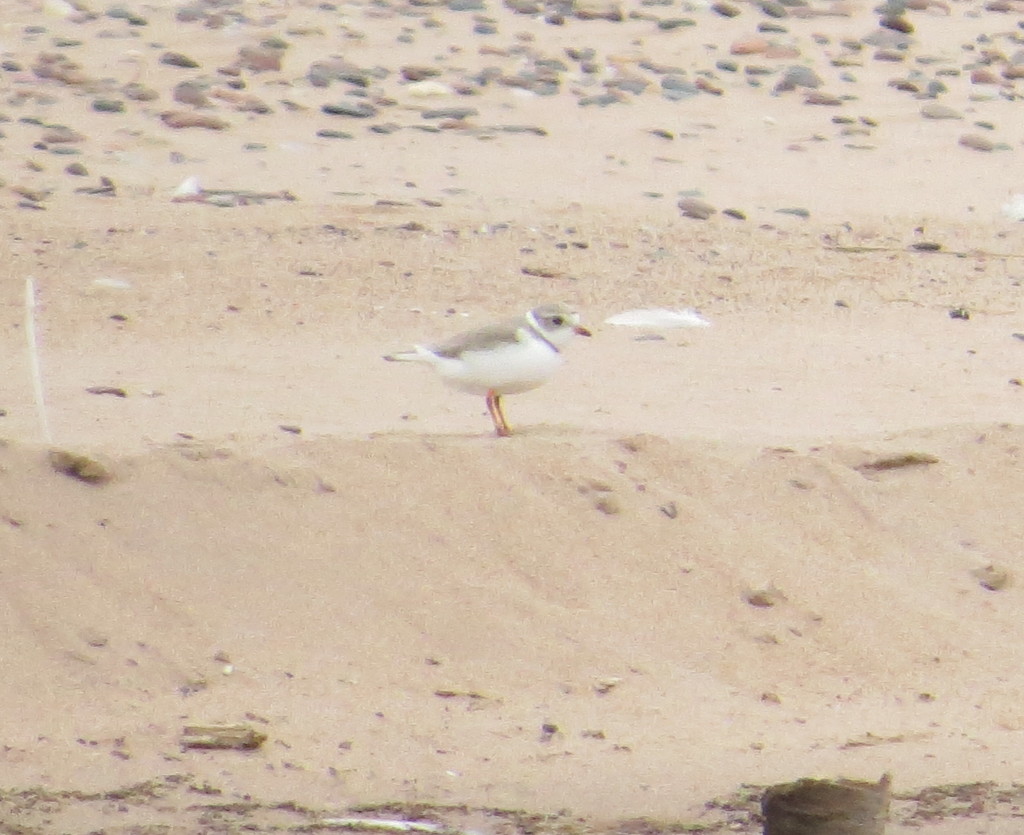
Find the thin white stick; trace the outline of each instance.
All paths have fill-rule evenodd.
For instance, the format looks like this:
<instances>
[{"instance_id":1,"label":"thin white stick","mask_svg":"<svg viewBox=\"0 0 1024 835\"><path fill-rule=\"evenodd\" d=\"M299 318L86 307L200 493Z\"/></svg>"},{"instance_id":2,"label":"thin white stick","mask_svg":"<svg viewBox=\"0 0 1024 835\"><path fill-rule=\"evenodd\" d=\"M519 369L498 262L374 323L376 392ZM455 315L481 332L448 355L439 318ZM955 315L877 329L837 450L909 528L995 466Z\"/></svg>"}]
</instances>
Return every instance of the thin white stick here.
<instances>
[{"instance_id":1,"label":"thin white stick","mask_svg":"<svg viewBox=\"0 0 1024 835\"><path fill-rule=\"evenodd\" d=\"M439 833L443 835L479 835L471 830L457 830L442 824L401 820L379 819L371 819L352 817L348 818L323 818L316 822L321 825L356 830L381 830L391 832Z\"/></svg>"},{"instance_id":2,"label":"thin white stick","mask_svg":"<svg viewBox=\"0 0 1024 835\"><path fill-rule=\"evenodd\" d=\"M44 397L35 320L36 298L34 277L26 277L25 300L25 330L36 405L43 438L47 444L52 444L52 437Z\"/></svg>"}]
</instances>

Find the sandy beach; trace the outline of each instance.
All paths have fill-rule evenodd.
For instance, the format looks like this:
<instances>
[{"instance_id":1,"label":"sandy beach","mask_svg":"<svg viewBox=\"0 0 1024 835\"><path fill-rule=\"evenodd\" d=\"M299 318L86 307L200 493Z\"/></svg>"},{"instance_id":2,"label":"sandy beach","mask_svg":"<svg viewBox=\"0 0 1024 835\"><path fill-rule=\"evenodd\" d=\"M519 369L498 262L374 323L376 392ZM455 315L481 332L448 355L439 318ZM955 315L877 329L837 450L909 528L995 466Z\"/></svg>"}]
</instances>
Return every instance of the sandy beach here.
<instances>
[{"instance_id":1,"label":"sandy beach","mask_svg":"<svg viewBox=\"0 0 1024 835\"><path fill-rule=\"evenodd\" d=\"M1024 91L1024 4L1011 0L872 5L831 0L696 3L515 0L121 3L10 0L0 16L0 323L0 606L5 674L0 681L0 833L324 831L353 816L434 823L485 835L758 831L762 787L803 777L894 778L889 832L1014 833L1022 810L1024 482L1024 340L1020 97ZM428 368L383 363L382 355L503 319L550 300L573 304L595 336L566 348L566 365L548 385L505 401L516 435L495 439L482 399L447 389ZM699 309L708 328L618 328L606 318L631 308ZM186 727L237 724L260 737L255 750L210 750L184 745Z\"/></svg>"}]
</instances>

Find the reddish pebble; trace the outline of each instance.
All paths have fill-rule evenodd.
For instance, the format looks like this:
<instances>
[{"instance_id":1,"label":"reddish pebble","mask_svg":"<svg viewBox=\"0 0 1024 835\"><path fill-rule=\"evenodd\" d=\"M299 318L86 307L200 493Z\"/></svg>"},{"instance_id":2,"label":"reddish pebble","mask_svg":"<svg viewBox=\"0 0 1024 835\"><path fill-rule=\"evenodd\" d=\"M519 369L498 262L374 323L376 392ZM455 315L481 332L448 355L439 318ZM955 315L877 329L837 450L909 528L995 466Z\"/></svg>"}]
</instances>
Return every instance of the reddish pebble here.
<instances>
[{"instance_id":1,"label":"reddish pebble","mask_svg":"<svg viewBox=\"0 0 1024 835\"><path fill-rule=\"evenodd\" d=\"M761 54L766 52L770 45L769 41L763 38L752 37L743 39L733 42L730 48L730 54L735 55L742 55Z\"/></svg>"}]
</instances>

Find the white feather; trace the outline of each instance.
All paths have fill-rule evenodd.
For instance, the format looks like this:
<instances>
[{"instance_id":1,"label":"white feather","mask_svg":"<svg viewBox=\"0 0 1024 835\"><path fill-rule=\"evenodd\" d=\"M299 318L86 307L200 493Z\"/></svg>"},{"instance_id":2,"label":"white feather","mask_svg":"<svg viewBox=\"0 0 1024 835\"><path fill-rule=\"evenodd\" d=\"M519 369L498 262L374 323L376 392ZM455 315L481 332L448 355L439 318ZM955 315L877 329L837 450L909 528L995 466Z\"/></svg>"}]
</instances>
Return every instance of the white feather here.
<instances>
[{"instance_id":1,"label":"white feather","mask_svg":"<svg viewBox=\"0 0 1024 835\"><path fill-rule=\"evenodd\" d=\"M711 322L697 311L691 308L675 310L660 308L652 309L636 309L622 312L609 317L605 320L605 324L633 327L662 328L702 327L709 327Z\"/></svg>"}]
</instances>

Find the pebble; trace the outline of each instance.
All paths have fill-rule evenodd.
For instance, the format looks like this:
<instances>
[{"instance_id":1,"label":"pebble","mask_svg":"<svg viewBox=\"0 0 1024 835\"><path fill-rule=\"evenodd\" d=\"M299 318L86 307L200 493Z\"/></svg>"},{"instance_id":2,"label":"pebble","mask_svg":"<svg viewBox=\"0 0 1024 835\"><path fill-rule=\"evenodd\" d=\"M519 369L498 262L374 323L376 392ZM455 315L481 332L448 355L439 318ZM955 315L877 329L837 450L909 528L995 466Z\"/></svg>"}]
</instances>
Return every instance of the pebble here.
<instances>
[{"instance_id":1,"label":"pebble","mask_svg":"<svg viewBox=\"0 0 1024 835\"><path fill-rule=\"evenodd\" d=\"M121 94L127 99L135 101L151 101L159 98L159 94L153 89L137 82L131 82L124 85L121 89Z\"/></svg>"},{"instance_id":2,"label":"pebble","mask_svg":"<svg viewBox=\"0 0 1024 835\"><path fill-rule=\"evenodd\" d=\"M210 106L210 101L206 94L204 83L199 81L183 81L176 85L172 90L172 99L177 102L195 107L205 107Z\"/></svg>"},{"instance_id":3,"label":"pebble","mask_svg":"<svg viewBox=\"0 0 1024 835\"><path fill-rule=\"evenodd\" d=\"M789 13L783 4L774 0L763 0L759 4L761 11L766 15L770 17L779 19L788 17Z\"/></svg>"},{"instance_id":4,"label":"pebble","mask_svg":"<svg viewBox=\"0 0 1024 835\"><path fill-rule=\"evenodd\" d=\"M905 52L896 48L880 48L873 55L874 60L879 61L896 63L905 61L906 56Z\"/></svg>"},{"instance_id":5,"label":"pebble","mask_svg":"<svg viewBox=\"0 0 1024 835\"><path fill-rule=\"evenodd\" d=\"M592 106L605 107L612 104L621 103L626 99L610 92L608 93L581 97L578 101L578 105L582 107Z\"/></svg>"},{"instance_id":6,"label":"pebble","mask_svg":"<svg viewBox=\"0 0 1024 835\"><path fill-rule=\"evenodd\" d=\"M894 15L884 16L879 20L879 25L884 28L906 34L912 34L914 31L914 25L901 16Z\"/></svg>"},{"instance_id":7,"label":"pebble","mask_svg":"<svg viewBox=\"0 0 1024 835\"><path fill-rule=\"evenodd\" d=\"M192 69L201 67L199 63L193 59L181 53L168 51L163 54L160 59L160 64L182 68Z\"/></svg>"},{"instance_id":8,"label":"pebble","mask_svg":"<svg viewBox=\"0 0 1024 835\"><path fill-rule=\"evenodd\" d=\"M169 111L161 114L161 119L166 126L176 129L189 128L195 127L213 130L222 130L230 127L230 123L212 115L181 111Z\"/></svg>"},{"instance_id":9,"label":"pebble","mask_svg":"<svg viewBox=\"0 0 1024 835\"><path fill-rule=\"evenodd\" d=\"M578 0L573 6L573 16L579 20L605 20L611 22L623 22L624 16L621 7L616 2L602 2L602 0Z\"/></svg>"},{"instance_id":10,"label":"pebble","mask_svg":"<svg viewBox=\"0 0 1024 835\"><path fill-rule=\"evenodd\" d=\"M992 139L978 134L965 134L959 138L959 145L978 151L990 152L996 149L997 145Z\"/></svg>"},{"instance_id":11,"label":"pebble","mask_svg":"<svg viewBox=\"0 0 1024 835\"><path fill-rule=\"evenodd\" d=\"M970 80L972 84L985 85L998 85L1003 83L1003 80L992 70L986 67L973 69L970 75Z\"/></svg>"},{"instance_id":12,"label":"pebble","mask_svg":"<svg viewBox=\"0 0 1024 835\"><path fill-rule=\"evenodd\" d=\"M687 79L677 76L665 76L662 80L661 84L663 97L671 101L682 101L693 97L699 94L699 89L697 85Z\"/></svg>"},{"instance_id":13,"label":"pebble","mask_svg":"<svg viewBox=\"0 0 1024 835\"><path fill-rule=\"evenodd\" d=\"M711 5L711 10L718 15L729 18L737 17L741 12L740 8L732 3L721 0Z\"/></svg>"},{"instance_id":14,"label":"pebble","mask_svg":"<svg viewBox=\"0 0 1024 835\"><path fill-rule=\"evenodd\" d=\"M124 101L113 99L100 98L93 101L92 105L92 109L97 112L110 113L123 113L125 109Z\"/></svg>"},{"instance_id":15,"label":"pebble","mask_svg":"<svg viewBox=\"0 0 1024 835\"><path fill-rule=\"evenodd\" d=\"M350 133L338 130L326 129L321 129L316 132L316 136L323 138L336 139L354 139L353 135Z\"/></svg>"},{"instance_id":16,"label":"pebble","mask_svg":"<svg viewBox=\"0 0 1024 835\"><path fill-rule=\"evenodd\" d=\"M235 65L255 73L270 71L280 71L282 67L282 60L285 49L280 46L263 44L258 46L243 46L239 48Z\"/></svg>"},{"instance_id":17,"label":"pebble","mask_svg":"<svg viewBox=\"0 0 1024 835\"><path fill-rule=\"evenodd\" d=\"M616 89L631 93L635 95L640 95L651 84L648 80L642 77L629 75L630 76L620 76L605 82L605 86L609 89Z\"/></svg>"},{"instance_id":18,"label":"pebble","mask_svg":"<svg viewBox=\"0 0 1024 835\"><path fill-rule=\"evenodd\" d=\"M658 29L664 31L670 31L681 28L691 27L696 25L696 21L690 18L671 18L660 20L657 25Z\"/></svg>"},{"instance_id":19,"label":"pebble","mask_svg":"<svg viewBox=\"0 0 1024 835\"><path fill-rule=\"evenodd\" d=\"M683 197L676 203L683 217L701 220L706 220L713 216L717 211L710 203L695 197Z\"/></svg>"},{"instance_id":20,"label":"pebble","mask_svg":"<svg viewBox=\"0 0 1024 835\"><path fill-rule=\"evenodd\" d=\"M408 65L400 68L400 75L406 81L417 82L436 77L441 74L441 70L435 67L422 65Z\"/></svg>"},{"instance_id":21,"label":"pebble","mask_svg":"<svg viewBox=\"0 0 1024 835\"><path fill-rule=\"evenodd\" d=\"M730 47L730 54L735 55L741 55L762 54L767 51L769 44L768 39L752 37L739 40L732 43Z\"/></svg>"},{"instance_id":22,"label":"pebble","mask_svg":"<svg viewBox=\"0 0 1024 835\"><path fill-rule=\"evenodd\" d=\"M85 165L79 162L75 162L70 164L64 169L67 174L71 176L88 176L88 170Z\"/></svg>"},{"instance_id":23,"label":"pebble","mask_svg":"<svg viewBox=\"0 0 1024 835\"><path fill-rule=\"evenodd\" d=\"M921 111L921 115L926 118L935 120L952 119L962 119L963 115L955 109L946 105L936 102L930 102L922 106Z\"/></svg>"},{"instance_id":24,"label":"pebble","mask_svg":"<svg viewBox=\"0 0 1024 835\"><path fill-rule=\"evenodd\" d=\"M41 141L47 144L72 143L82 142L85 138L82 134L66 126L60 125L50 125L41 137Z\"/></svg>"},{"instance_id":25,"label":"pebble","mask_svg":"<svg viewBox=\"0 0 1024 835\"><path fill-rule=\"evenodd\" d=\"M805 95L805 104L823 106L840 106L844 103L841 98L835 95L820 91L813 90Z\"/></svg>"},{"instance_id":26,"label":"pebble","mask_svg":"<svg viewBox=\"0 0 1024 835\"><path fill-rule=\"evenodd\" d=\"M814 89L819 88L823 82L820 76L809 67L796 65L786 69L782 77L776 85L774 91L776 93L793 90L799 87Z\"/></svg>"},{"instance_id":27,"label":"pebble","mask_svg":"<svg viewBox=\"0 0 1024 835\"><path fill-rule=\"evenodd\" d=\"M439 108L422 111L421 118L430 120L447 119L460 121L478 115L478 109L467 107L462 108L456 107L450 108Z\"/></svg>"},{"instance_id":28,"label":"pebble","mask_svg":"<svg viewBox=\"0 0 1024 835\"><path fill-rule=\"evenodd\" d=\"M334 104L328 104L322 105L321 111L329 115L333 115L346 116L356 118L368 118L376 115L378 111L372 104L366 101L341 101Z\"/></svg>"}]
</instances>

